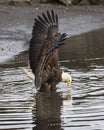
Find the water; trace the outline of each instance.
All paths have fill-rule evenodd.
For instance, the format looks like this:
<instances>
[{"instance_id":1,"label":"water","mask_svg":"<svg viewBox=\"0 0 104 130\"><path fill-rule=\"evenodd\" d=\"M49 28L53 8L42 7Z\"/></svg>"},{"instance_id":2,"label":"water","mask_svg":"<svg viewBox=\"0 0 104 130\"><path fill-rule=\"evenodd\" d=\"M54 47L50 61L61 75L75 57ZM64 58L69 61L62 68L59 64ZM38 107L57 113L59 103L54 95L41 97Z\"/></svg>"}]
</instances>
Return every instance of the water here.
<instances>
[{"instance_id":1,"label":"water","mask_svg":"<svg viewBox=\"0 0 104 130\"><path fill-rule=\"evenodd\" d=\"M57 91L48 93L36 93L33 83L22 73L22 68L25 68L29 70L28 63L27 64L28 56L28 52L24 51L4 62L3 60L0 66L0 129L3 130L62 130L104 130L104 41L104 28L99 30L93 31L89 33L82 34L68 39L66 45L61 49L60 56L60 61L63 70L72 75L73 79L71 88L67 88L66 83L60 83L57 87ZM1 48L2 52L4 50Z\"/></svg>"}]
</instances>

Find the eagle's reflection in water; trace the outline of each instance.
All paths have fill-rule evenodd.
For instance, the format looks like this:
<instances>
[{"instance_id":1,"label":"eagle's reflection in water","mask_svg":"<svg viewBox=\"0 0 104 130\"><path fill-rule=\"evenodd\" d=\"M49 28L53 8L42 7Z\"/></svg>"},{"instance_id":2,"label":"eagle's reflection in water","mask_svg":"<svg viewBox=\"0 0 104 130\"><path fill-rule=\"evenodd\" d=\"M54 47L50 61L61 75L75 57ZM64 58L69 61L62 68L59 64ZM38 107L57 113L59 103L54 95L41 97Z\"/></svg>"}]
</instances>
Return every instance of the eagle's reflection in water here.
<instances>
[{"instance_id":1,"label":"eagle's reflection in water","mask_svg":"<svg viewBox=\"0 0 104 130\"><path fill-rule=\"evenodd\" d=\"M50 130L48 129L53 130L62 130L61 127L61 116L60 118L61 113L62 99L61 95L57 92L53 91L54 92L50 92L44 93L45 92L40 92L36 94L36 103L34 107L36 107L36 111L34 108L33 111L33 117L36 119L34 119L36 126L32 129L35 130Z\"/></svg>"}]
</instances>

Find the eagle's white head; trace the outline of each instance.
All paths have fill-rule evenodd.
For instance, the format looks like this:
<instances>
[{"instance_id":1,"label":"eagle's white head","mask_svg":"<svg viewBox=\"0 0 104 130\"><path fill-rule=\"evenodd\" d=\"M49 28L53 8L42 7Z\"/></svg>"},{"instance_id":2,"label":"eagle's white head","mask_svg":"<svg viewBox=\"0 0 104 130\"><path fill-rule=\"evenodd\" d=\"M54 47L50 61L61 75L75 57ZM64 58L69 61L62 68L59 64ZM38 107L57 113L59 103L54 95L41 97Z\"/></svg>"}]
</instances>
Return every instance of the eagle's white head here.
<instances>
[{"instance_id":1,"label":"eagle's white head","mask_svg":"<svg viewBox=\"0 0 104 130\"><path fill-rule=\"evenodd\" d=\"M67 86L70 87L71 86L72 78L68 73L62 72L62 81L65 82L63 81L67 82Z\"/></svg>"}]
</instances>

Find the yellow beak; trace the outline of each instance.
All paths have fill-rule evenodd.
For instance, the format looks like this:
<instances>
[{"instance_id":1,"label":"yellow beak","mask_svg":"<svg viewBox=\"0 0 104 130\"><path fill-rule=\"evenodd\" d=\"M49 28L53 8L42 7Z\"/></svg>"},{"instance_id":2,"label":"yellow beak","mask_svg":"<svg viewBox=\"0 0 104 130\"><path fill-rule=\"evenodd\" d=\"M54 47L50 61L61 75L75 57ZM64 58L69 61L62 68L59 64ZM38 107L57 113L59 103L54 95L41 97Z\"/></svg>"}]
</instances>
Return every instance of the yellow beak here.
<instances>
[{"instance_id":1,"label":"yellow beak","mask_svg":"<svg viewBox=\"0 0 104 130\"><path fill-rule=\"evenodd\" d=\"M67 81L67 86L70 87L71 86L71 82L69 81Z\"/></svg>"}]
</instances>

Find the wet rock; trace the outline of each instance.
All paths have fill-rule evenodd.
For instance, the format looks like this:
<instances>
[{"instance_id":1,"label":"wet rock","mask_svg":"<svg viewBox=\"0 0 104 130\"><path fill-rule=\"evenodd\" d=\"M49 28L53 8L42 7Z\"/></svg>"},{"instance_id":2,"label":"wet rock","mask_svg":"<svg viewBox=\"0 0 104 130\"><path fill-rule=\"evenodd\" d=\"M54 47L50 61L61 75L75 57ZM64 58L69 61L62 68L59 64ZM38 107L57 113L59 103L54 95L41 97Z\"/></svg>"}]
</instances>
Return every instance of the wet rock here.
<instances>
[{"instance_id":1,"label":"wet rock","mask_svg":"<svg viewBox=\"0 0 104 130\"><path fill-rule=\"evenodd\" d=\"M29 3L27 4L32 4L35 3L33 4L38 3L52 3L54 1L52 0L9 0L9 3L12 4L16 5L17 4L24 4Z\"/></svg>"},{"instance_id":2,"label":"wet rock","mask_svg":"<svg viewBox=\"0 0 104 130\"><path fill-rule=\"evenodd\" d=\"M34 3L51 3L53 1L51 0L30 0Z\"/></svg>"},{"instance_id":3,"label":"wet rock","mask_svg":"<svg viewBox=\"0 0 104 130\"><path fill-rule=\"evenodd\" d=\"M61 2L65 5L67 6L71 5L71 0L58 0Z\"/></svg>"},{"instance_id":4,"label":"wet rock","mask_svg":"<svg viewBox=\"0 0 104 130\"><path fill-rule=\"evenodd\" d=\"M30 2L32 0L7 0L10 2Z\"/></svg>"},{"instance_id":5,"label":"wet rock","mask_svg":"<svg viewBox=\"0 0 104 130\"><path fill-rule=\"evenodd\" d=\"M20 4L31 4L31 0L9 0L8 3L13 5Z\"/></svg>"}]
</instances>

